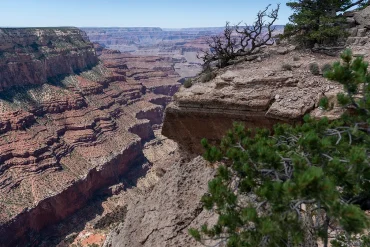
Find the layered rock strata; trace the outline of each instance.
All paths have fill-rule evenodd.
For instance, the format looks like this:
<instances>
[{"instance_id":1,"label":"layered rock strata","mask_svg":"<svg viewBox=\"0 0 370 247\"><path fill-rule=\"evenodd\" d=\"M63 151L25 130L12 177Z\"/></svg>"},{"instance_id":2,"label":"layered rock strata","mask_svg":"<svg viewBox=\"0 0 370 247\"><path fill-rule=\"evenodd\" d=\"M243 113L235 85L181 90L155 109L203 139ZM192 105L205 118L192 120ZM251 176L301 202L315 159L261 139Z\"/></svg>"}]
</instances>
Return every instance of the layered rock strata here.
<instances>
[{"instance_id":1,"label":"layered rock strata","mask_svg":"<svg viewBox=\"0 0 370 247\"><path fill-rule=\"evenodd\" d=\"M54 77L69 74L95 66L98 62L93 46L89 41L85 33L77 28L0 28L0 90L16 85L41 84Z\"/></svg>"},{"instance_id":2,"label":"layered rock strata","mask_svg":"<svg viewBox=\"0 0 370 247\"><path fill-rule=\"evenodd\" d=\"M164 108L169 101L168 97L179 87L179 83L167 81L161 86L160 80L167 77L179 78L175 71L159 74L146 74L144 78L126 75L129 61L107 57L103 57L103 63L99 63L92 45L80 30L73 28L57 29L6 29L5 42L1 43L0 50L4 56L0 57L1 79L0 83L3 90L0 95L0 246L12 246L38 243L31 232L38 232L49 225L58 222L85 205L98 189L112 184L133 165L142 163L144 156L142 151L144 142L154 138L153 128L161 123ZM158 84L150 87L140 80L152 80ZM20 44L24 49L20 52L8 44ZM31 50L36 42L38 50ZM137 68L141 71L146 68Z\"/></svg>"},{"instance_id":3,"label":"layered rock strata","mask_svg":"<svg viewBox=\"0 0 370 247\"><path fill-rule=\"evenodd\" d=\"M201 83L199 78L195 81L193 86L187 89L183 88L174 96L174 102L167 106L162 134L178 142L182 148L195 153L201 153L200 139L206 138L212 141L220 140L227 130L231 128L233 122L238 121L244 122L247 127L265 127L270 128L277 123L295 123L300 122L305 114L312 112L318 107L319 100L324 96L336 95L340 90L340 86L327 80L321 75L314 76L309 69L310 63L317 62L320 68L323 64L333 62L333 58L323 55L315 56L308 54L301 54L295 51L293 47L281 48L274 47L265 52L265 58L250 62L243 63L223 69L217 71L217 77L209 82ZM317 109L313 114L320 116L324 113ZM286 70L281 66L285 64L292 70ZM329 117L336 117L337 114L330 116L331 112L325 112Z\"/></svg>"},{"instance_id":4,"label":"layered rock strata","mask_svg":"<svg viewBox=\"0 0 370 247\"><path fill-rule=\"evenodd\" d=\"M370 50L369 42L370 40L370 27L369 23L370 17L370 5L364 9L357 11L353 11L345 12L344 15L346 16L349 27L349 36L346 43L349 47L350 46L355 56L361 56L368 57Z\"/></svg>"}]
</instances>

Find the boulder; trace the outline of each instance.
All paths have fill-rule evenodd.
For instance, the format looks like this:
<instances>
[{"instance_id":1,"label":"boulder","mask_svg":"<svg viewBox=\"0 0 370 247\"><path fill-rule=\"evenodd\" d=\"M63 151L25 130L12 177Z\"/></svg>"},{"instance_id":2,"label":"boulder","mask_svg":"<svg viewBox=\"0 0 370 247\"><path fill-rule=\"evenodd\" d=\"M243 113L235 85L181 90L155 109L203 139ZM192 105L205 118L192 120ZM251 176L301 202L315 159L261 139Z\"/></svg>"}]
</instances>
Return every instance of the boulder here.
<instances>
[{"instance_id":1,"label":"boulder","mask_svg":"<svg viewBox=\"0 0 370 247\"><path fill-rule=\"evenodd\" d=\"M356 26L356 22L354 18L352 17L348 17L347 16L346 21L348 24L350 28L351 26L351 28Z\"/></svg>"},{"instance_id":2,"label":"boulder","mask_svg":"<svg viewBox=\"0 0 370 247\"><path fill-rule=\"evenodd\" d=\"M357 34L358 37L362 37L366 36L367 29L363 28L359 28L361 29L358 29Z\"/></svg>"},{"instance_id":3,"label":"boulder","mask_svg":"<svg viewBox=\"0 0 370 247\"><path fill-rule=\"evenodd\" d=\"M356 27L352 28L349 30L350 37L351 36L352 37L356 37L357 36L358 28Z\"/></svg>"},{"instance_id":4,"label":"boulder","mask_svg":"<svg viewBox=\"0 0 370 247\"><path fill-rule=\"evenodd\" d=\"M278 54L283 55L287 54L289 51L287 48L282 47L278 49L277 52Z\"/></svg>"},{"instance_id":5,"label":"boulder","mask_svg":"<svg viewBox=\"0 0 370 247\"><path fill-rule=\"evenodd\" d=\"M225 73L221 75L221 79L223 79L225 81L233 81L234 79L237 75L235 72L232 71L229 71L225 72Z\"/></svg>"},{"instance_id":6,"label":"boulder","mask_svg":"<svg viewBox=\"0 0 370 247\"><path fill-rule=\"evenodd\" d=\"M354 16L355 21L360 25L367 28L370 28L370 6L369 6L364 9L355 13Z\"/></svg>"},{"instance_id":7,"label":"boulder","mask_svg":"<svg viewBox=\"0 0 370 247\"><path fill-rule=\"evenodd\" d=\"M353 17L354 16L356 12L350 11L346 12L345 13L344 11L343 16L348 17Z\"/></svg>"}]
</instances>

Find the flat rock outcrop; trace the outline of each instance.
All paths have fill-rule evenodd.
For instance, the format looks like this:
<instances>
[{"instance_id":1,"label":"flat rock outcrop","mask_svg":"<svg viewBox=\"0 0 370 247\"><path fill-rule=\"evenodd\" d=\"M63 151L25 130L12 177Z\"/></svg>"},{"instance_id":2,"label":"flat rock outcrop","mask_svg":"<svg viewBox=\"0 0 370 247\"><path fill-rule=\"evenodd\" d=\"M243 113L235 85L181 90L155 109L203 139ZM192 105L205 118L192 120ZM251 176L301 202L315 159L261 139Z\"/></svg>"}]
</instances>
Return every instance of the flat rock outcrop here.
<instances>
[{"instance_id":1,"label":"flat rock outcrop","mask_svg":"<svg viewBox=\"0 0 370 247\"><path fill-rule=\"evenodd\" d=\"M163 71L151 68L152 73L144 73L146 78L127 75L132 72L128 68L129 61L122 58L106 57L102 56L102 62L97 58L93 46L83 32L74 28L48 29L0 29L5 40L1 39L0 51L4 56L0 56L0 82L2 89L0 93L0 246L23 246L27 244L37 245L39 240L32 237L47 226L59 222L85 205L99 189L111 185L132 166L141 165L144 159L143 146L145 142L154 138L153 130L162 123L163 109L169 102L169 98L181 85L175 81L180 77L174 71L167 68ZM156 82L151 86L145 86L145 80ZM140 65L136 65L138 71L145 70ZM23 49L14 48L15 44L21 45ZM171 82L165 78L175 78ZM164 85L159 84L163 78Z\"/></svg>"},{"instance_id":2,"label":"flat rock outcrop","mask_svg":"<svg viewBox=\"0 0 370 247\"><path fill-rule=\"evenodd\" d=\"M290 47L284 48L286 52L282 53L279 47L273 47L265 51L265 57L251 62L246 62L218 70L216 78L203 84L200 78L196 79L193 86L187 89L183 88L174 96L174 102L169 105L166 110L164 125L162 131L164 135L178 142L182 148L197 153L201 153L200 139L206 138L212 141L217 141L222 137L235 121L240 121L245 123L247 127L264 127L271 128L275 124L279 122L293 123L300 122L305 114L313 112L318 106L318 102L323 96L334 95L342 89L339 85L328 81L321 75L314 76L309 69L310 63L316 62L320 67L326 63L331 63L336 60L328 56L299 53ZM320 116L324 113L316 109L313 114ZM285 70L282 65L286 64L289 70ZM332 117L338 116L334 114Z\"/></svg>"}]
</instances>

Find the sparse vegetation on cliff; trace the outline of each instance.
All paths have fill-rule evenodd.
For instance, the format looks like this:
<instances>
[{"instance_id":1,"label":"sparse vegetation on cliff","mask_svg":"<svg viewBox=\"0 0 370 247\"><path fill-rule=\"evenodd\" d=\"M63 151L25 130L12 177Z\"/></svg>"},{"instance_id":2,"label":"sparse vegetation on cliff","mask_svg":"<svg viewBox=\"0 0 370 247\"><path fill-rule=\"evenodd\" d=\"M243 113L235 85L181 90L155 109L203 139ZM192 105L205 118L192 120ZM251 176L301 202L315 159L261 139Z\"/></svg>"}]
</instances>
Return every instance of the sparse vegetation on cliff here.
<instances>
[{"instance_id":1,"label":"sparse vegetation on cliff","mask_svg":"<svg viewBox=\"0 0 370 247\"><path fill-rule=\"evenodd\" d=\"M185 88L190 88L193 84L191 79L186 79L183 85L184 85Z\"/></svg>"},{"instance_id":2,"label":"sparse vegetation on cliff","mask_svg":"<svg viewBox=\"0 0 370 247\"><path fill-rule=\"evenodd\" d=\"M206 82L210 81L216 77L216 73L211 70L206 70L208 71L205 71L203 75L201 77L201 82L205 83Z\"/></svg>"},{"instance_id":3,"label":"sparse vegetation on cliff","mask_svg":"<svg viewBox=\"0 0 370 247\"><path fill-rule=\"evenodd\" d=\"M210 181L208 193L202 197L202 203L206 209L215 211L219 216L217 223L212 226L205 225L199 230L190 228L189 233L198 241L209 239L224 243L228 246L314 246L320 241L327 247L331 241L332 246L369 246L369 237L363 233L370 226L369 218L359 206L366 208L366 203L369 199L370 171L370 75L367 71L368 65L361 56L353 60L350 49L341 54L342 62L335 63L330 71L325 72L328 78L343 84L346 94L338 94L338 101L344 107L351 109L351 116L344 114L341 119L330 122L325 118L316 120L306 116L302 126L275 125L273 135L266 129L248 130L238 123L227 134L218 147L212 146L204 139L202 144L206 150L204 157L211 162L223 162L218 167L216 177Z\"/></svg>"},{"instance_id":4,"label":"sparse vegetation on cliff","mask_svg":"<svg viewBox=\"0 0 370 247\"><path fill-rule=\"evenodd\" d=\"M332 70L332 65L328 63L327 63L323 65L322 64L321 70L324 75L325 73Z\"/></svg>"},{"instance_id":5,"label":"sparse vegetation on cliff","mask_svg":"<svg viewBox=\"0 0 370 247\"><path fill-rule=\"evenodd\" d=\"M287 63L286 63L282 65L282 69L284 70L291 71L292 69L292 65Z\"/></svg>"},{"instance_id":6,"label":"sparse vegetation on cliff","mask_svg":"<svg viewBox=\"0 0 370 247\"><path fill-rule=\"evenodd\" d=\"M314 75L319 75L320 73L319 65L315 62L309 64L309 68L310 72Z\"/></svg>"},{"instance_id":7,"label":"sparse vegetation on cliff","mask_svg":"<svg viewBox=\"0 0 370 247\"><path fill-rule=\"evenodd\" d=\"M349 0L341 0L337 1L327 0L297 0L286 3L294 11L293 15L289 18L290 23L285 26L283 38L291 38L302 46L304 47L311 48L316 44L323 45L337 45L338 41L347 36L347 32L343 27L345 20L344 16L340 13L345 11L360 4L367 2L366 0L353 1Z\"/></svg>"}]
</instances>

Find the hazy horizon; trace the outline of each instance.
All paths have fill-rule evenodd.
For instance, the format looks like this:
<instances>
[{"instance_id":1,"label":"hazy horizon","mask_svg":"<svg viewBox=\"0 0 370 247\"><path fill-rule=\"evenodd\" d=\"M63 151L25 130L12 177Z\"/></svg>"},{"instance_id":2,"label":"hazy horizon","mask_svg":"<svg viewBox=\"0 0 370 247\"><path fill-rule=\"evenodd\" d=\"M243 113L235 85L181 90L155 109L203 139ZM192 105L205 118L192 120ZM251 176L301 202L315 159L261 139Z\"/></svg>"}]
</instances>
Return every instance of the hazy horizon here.
<instances>
[{"instance_id":1,"label":"hazy horizon","mask_svg":"<svg viewBox=\"0 0 370 247\"><path fill-rule=\"evenodd\" d=\"M279 1L273 1L261 0L256 3L250 3L244 0L231 0L227 1L221 0L206 0L200 1L190 0L184 1L162 0L153 1L151 0L139 0L135 1L121 0L107 0L103 2L96 0L67 0L61 1L39 0L30 1L28 0L1 0L0 26L12 28L17 27L79 27L83 28L98 27L106 28L109 27L159 27L163 29L204 28L223 27L226 21L235 24L241 21L251 24L254 20L258 11L265 8L269 3L273 9ZM287 1L280 1L281 5L279 20L275 23L278 25L284 25L288 22L288 18L291 13L290 9L285 5Z\"/></svg>"}]
</instances>

